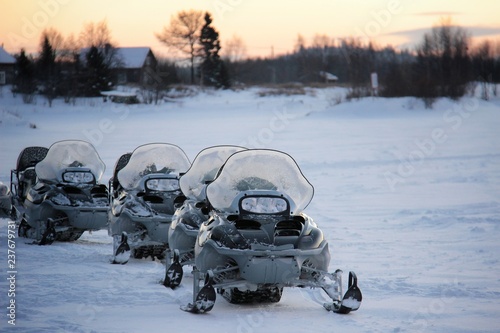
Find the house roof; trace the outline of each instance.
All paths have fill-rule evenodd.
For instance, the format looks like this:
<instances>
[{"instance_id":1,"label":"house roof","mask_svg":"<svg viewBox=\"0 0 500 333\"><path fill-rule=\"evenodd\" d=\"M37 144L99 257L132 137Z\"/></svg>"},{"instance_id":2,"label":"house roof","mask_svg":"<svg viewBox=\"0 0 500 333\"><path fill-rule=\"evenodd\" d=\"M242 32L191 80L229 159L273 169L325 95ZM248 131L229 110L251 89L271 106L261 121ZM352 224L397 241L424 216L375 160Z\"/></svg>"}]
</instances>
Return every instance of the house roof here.
<instances>
[{"instance_id":1,"label":"house roof","mask_svg":"<svg viewBox=\"0 0 500 333\"><path fill-rule=\"evenodd\" d=\"M116 53L116 59L117 67L130 69L135 68L142 68L146 60L148 53L152 50L148 47L119 47L114 49ZM84 48L80 50L80 59L85 60L85 55L89 52L90 48Z\"/></svg>"},{"instance_id":2,"label":"house roof","mask_svg":"<svg viewBox=\"0 0 500 333\"><path fill-rule=\"evenodd\" d=\"M15 64L16 60L13 56L8 53L0 46L0 63L3 64Z\"/></svg>"},{"instance_id":3,"label":"house roof","mask_svg":"<svg viewBox=\"0 0 500 333\"><path fill-rule=\"evenodd\" d=\"M117 56L120 60L123 65L119 67L126 68L139 68L143 66L147 56L150 51L150 47L122 47L117 49Z\"/></svg>"}]
</instances>

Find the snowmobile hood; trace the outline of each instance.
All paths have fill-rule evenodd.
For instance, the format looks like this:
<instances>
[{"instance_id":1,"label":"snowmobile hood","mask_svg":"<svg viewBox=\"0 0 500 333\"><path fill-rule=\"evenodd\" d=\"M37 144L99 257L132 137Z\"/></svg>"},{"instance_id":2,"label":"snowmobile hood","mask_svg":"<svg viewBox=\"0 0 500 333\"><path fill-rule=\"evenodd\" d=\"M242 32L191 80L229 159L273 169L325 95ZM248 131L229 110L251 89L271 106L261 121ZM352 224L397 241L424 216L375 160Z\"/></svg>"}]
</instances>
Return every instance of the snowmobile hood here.
<instances>
[{"instance_id":1,"label":"snowmobile hood","mask_svg":"<svg viewBox=\"0 0 500 333\"><path fill-rule=\"evenodd\" d=\"M212 181L215 179L220 168L226 161L228 157L235 153L246 149L247 148L236 146L213 146L205 149L198 153L189 169L180 179L180 186L183 193L188 198L199 201L204 201L206 198L206 194L205 190L207 183Z\"/></svg>"},{"instance_id":2,"label":"snowmobile hood","mask_svg":"<svg viewBox=\"0 0 500 333\"><path fill-rule=\"evenodd\" d=\"M241 196L243 192L266 191L274 193L284 193L292 200L295 205L295 214L306 208L312 199L314 192L314 188L304 176L296 163L292 157L286 153L274 150L260 149L253 149L238 152L230 156L222 167L219 174L215 180L207 186L206 191L208 200L215 209L228 212L233 211L232 205L236 197Z\"/></svg>"},{"instance_id":3,"label":"snowmobile hood","mask_svg":"<svg viewBox=\"0 0 500 333\"><path fill-rule=\"evenodd\" d=\"M78 140L66 140L54 143L49 149L45 158L35 165L35 170L38 178L46 181L57 182L63 182L62 175L62 170L70 168L82 168L89 169L98 183L105 170L105 165L99 156L93 145L87 142Z\"/></svg>"},{"instance_id":4,"label":"snowmobile hood","mask_svg":"<svg viewBox=\"0 0 500 333\"><path fill-rule=\"evenodd\" d=\"M130 190L137 188L140 184L141 179L146 175L154 173L172 174L177 176L188 169L190 165L190 161L182 149L175 145L164 143L154 143L140 146L134 150L127 165L118 172L118 179L120 183L125 189Z\"/></svg>"}]
</instances>

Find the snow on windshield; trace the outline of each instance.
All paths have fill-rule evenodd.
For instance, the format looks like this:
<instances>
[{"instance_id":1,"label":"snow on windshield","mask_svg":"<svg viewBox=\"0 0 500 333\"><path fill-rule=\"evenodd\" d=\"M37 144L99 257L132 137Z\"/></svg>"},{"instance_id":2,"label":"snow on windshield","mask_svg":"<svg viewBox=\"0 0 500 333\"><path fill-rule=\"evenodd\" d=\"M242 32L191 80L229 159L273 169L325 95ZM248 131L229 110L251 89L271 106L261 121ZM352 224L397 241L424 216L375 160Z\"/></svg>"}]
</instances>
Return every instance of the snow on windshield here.
<instances>
[{"instance_id":1,"label":"snow on windshield","mask_svg":"<svg viewBox=\"0 0 500 333\"><path fill-rule=\"evenodd\" d=\"M179 173L185 172L189 168L190 164L189 160L184 151L177 146L171 144L161 143L142 145L135 149L131 156L129 161L125 167L119 171L117 176L119 181L125 189L132 189L137 187L141 179L146 175L156 173L179 175Z\"/></svg>"},{"instance_id":2,"label":"snow on windshield","mask_svg":"<svg viewBox=\"0 0 500 333\"><path fill-rule=\"evenodd\" d=\"M207 181L212 181L216 176L221 166L226 162L227 158L236 152L244 150L247 148L235 146L217 146L203 149L195 158L189 170L180 178L180 186L183 194L192 199L202 201L206 199L205 189Z\"/></svg>"},{"instance_id":3,"label":"snow on windshield","mask_svg":"<svg viewBox=\"0 0 500 333\"><path fill-rule=\"evenodd\" d=\"M67 140L54 143L49 149L48 153L43 160L36 164L35 168L38 178L48 181L62 181L62 175L61 171L67 168L74 167L89 168L94 175L97 181L99 181L103 174L105 169L105 165L99 156L93 145L85 141L71 140Z\"/></svg>"},{"instance_id":4,"label":"snow on windshield","mask_svg":"<svg viewBox=\"0 0 500 333\"><path fill-rule=\"evenodd\" d=\"M287 194L294 202L298 210L302 210L308 205L312 198L314 190L312 186L303 175L295 161L287 154L282 152L271 150L248 150L236 153L229 158L223 167L220 174L206 189L208 199L215 209L228 210L233 202L234 198L240 193L245 191L260 190L276 191Z\"/></svg>"}]
</instances>

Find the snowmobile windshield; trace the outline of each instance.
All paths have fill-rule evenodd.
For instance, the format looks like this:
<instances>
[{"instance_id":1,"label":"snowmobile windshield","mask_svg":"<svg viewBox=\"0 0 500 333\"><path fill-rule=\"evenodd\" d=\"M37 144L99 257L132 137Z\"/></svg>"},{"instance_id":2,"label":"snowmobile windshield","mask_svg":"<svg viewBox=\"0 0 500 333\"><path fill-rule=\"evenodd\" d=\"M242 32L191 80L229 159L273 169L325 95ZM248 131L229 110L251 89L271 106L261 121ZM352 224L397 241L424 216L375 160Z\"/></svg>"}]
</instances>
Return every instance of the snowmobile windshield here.
<instances>
[{"instance_id":1,"label":"snowmobile windshield","mask_svg":"<svg viewBox=\"0 0 500 333\"><path fill-rule=\"evenodd\" d=\"M35 165L35 170L38 178L46 181L55 182L65 182L63 175L67 176L63 171L67 169L74 171L78 168L90 170L97 182L101 179L105 169L105 165L99 156L93 145L85 141L71 140L67 140L54 143L49 149L44 159Z\"/></svg>"},{"instance_id":2,"label":"snowmobile windshield","mask_svg":"<svg viewBox=\"0 0 500 333\"><path fill-rule=\"evenodd\" d=\"M128 190L134 189L138 187L142 178L147 175L155 173L164 174L170 174L174 176L179 176L179 174L186 171L190 167L190 162L184 151L177 146L164 143L155 143L141 146L135 149L131 156L129 161L125 167L118 172L118 179L124 188Z\"/></svg>"},{"instance_id":3,"label":"snowmobile windshield","mask_svg":"<svg viewBox=\"0 0 500 333\"><path fill-rule=\"evenodd\" d=\"M206 198L206 194L205 189L208 183L214 180L220 168L226 161L228 157L235 153L246 149L246 148L235 146L214 146L202 150L195 158L190 168L180 179L180 186L182 191L185 196L193 200L204 201Z\"/></svg>"},{"instance_id":4,"label":"snowmobile windshield","mask_svg":"<svg viewBox=\"0 0 500 333\"><path fill-rule=\"evenodd\" d=\"M258 149L254 150L247 150L236 153L229 157L215 180L207 186L206 191L208 200L215 209L225 211L229 211L234 200L238 196L243 192L254 191L266 191L282 193L288 195L295 205L295 213L306 208L309 203L312 199L314 191L313 187L303 175L300 169L292 157L285 153L279 151Z\"/></svg>"}]
</instances>

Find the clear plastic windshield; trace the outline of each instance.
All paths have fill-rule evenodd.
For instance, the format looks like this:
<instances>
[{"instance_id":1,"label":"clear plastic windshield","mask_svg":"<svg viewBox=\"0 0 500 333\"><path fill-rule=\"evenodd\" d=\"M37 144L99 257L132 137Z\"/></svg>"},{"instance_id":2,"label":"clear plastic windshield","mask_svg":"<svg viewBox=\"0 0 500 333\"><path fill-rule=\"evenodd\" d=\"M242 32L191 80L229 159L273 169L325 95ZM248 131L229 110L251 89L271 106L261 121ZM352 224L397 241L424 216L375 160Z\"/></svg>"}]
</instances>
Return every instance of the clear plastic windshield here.
<instances>
[{"instance_id":1,"label":"clear plastic windshield","mask_svg":"<svg viewBox=\"0 0 500 333\"><path fill-rule=\"evenodd\" d=\"M63 174L62 171L69 168L83 168L90 169L96 180L98 182L104 173L105 165L99 156L93 145L85 141L71 140L55 142L49 149L44 159L36 164L35 168L38 178L46 181L59 182L63 182L62 178Z\"/></svg>"},{"instance_id":2,"label":"clear plastic windshield","mask_svg":"<svg viewBox=\"0 0 500 333\"><path fill-rule=\"evenodd\" d=\"M235 146L215 146L203 150L197 155L188 171L180 178L180 186L183 193L186 197L196 200L201 201L206 199L205 187L207 186L207 182L214 180L220 168L226 161L228 157L235 153L246 149L246 148Z\"/></svg>"},{"instance_id":3,"label":"clear plastic windshield","mask_svg":"<svg viewBox=\"0 0 500 333\"><path fill-rule=\"evenodd\" d=\"M263 191L268 190L286 194L292 199L296 207L295 212L305 209L312 199L314 191L313 187L303 175L300 169L292 157L285 153L272 150L257 150L248 150L236 153L228 158L219 175L206 189L208 199L214 208L220 210L229 210L234 200L241 192L250 191Z\"/></svg>"},{"instance_id":4,"label":"clear plastic windshield","mask_svg":"<svg viewBox=\"0 0 500 333\"><path fill-rule=\"evenodd\" d=\"M167 174L171 174L177 176L188 169L190 165L190 161L182 149L175 145L163 143L155 143L141 146L135 149L131 156L129 161L125 167L118 172L118 179L120 183L124 188L129 190L138 187L141 179L146 175L154 173Z\"/></svg>"}]
</instances>

